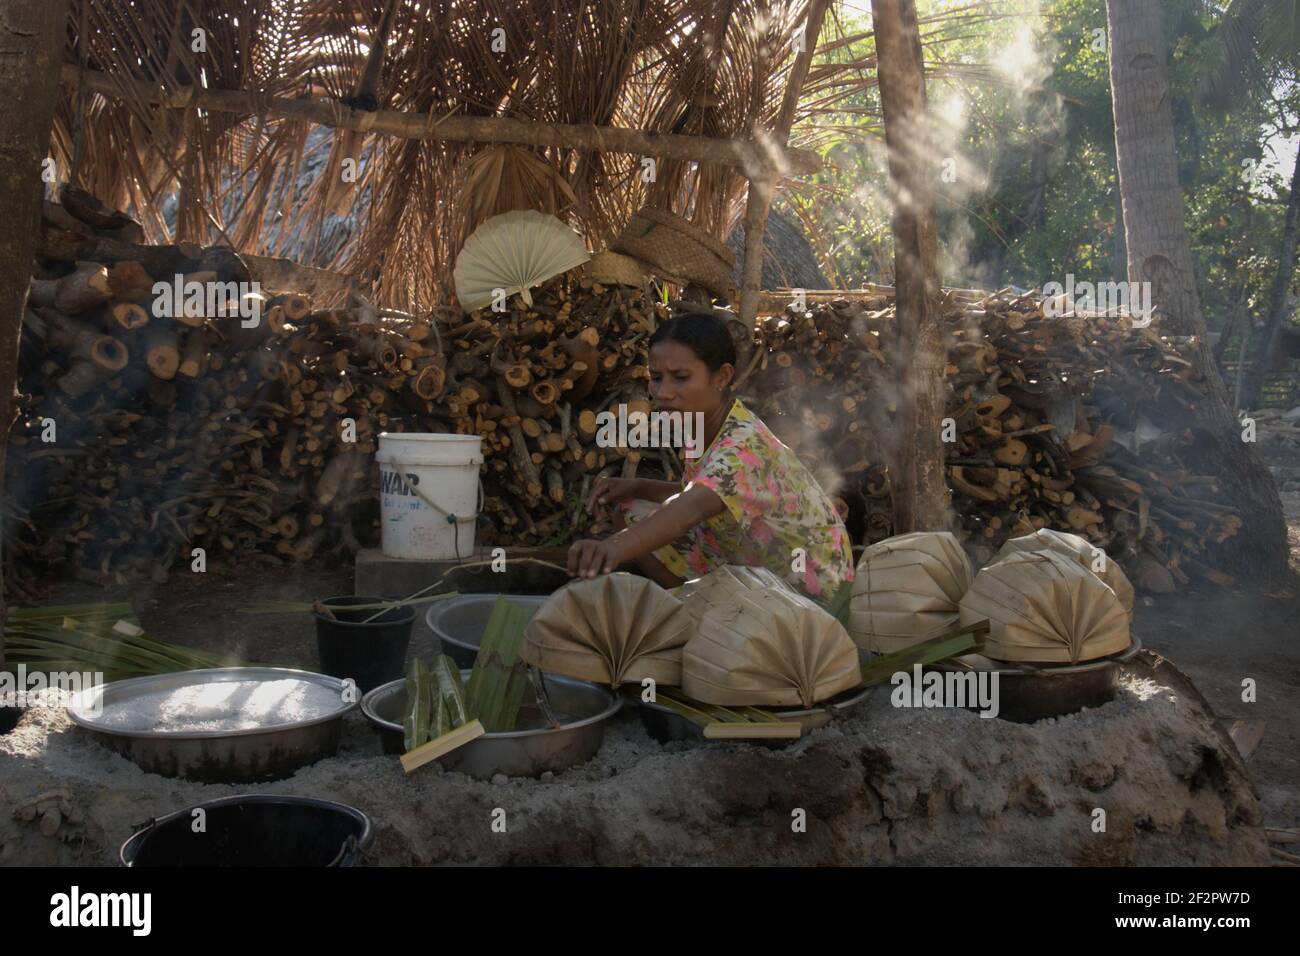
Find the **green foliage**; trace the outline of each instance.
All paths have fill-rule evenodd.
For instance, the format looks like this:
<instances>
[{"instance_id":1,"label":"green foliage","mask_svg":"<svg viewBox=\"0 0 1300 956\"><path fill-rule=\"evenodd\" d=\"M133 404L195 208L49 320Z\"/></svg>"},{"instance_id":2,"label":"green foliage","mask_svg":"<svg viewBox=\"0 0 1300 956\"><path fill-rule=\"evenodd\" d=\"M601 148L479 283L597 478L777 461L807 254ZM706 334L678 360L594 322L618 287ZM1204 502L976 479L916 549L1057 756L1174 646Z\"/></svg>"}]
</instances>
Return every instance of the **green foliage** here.
<instances>
[{"instance_id":1,"label":"green foliage","mask_svg":"<svg viewBox=\"0 0 1300 956\"><path fill-rule=\"evenodd\" d=\"M1078 282L1125 279L1107 55L1105 0L1040 0L1038 16L1017 15L1023 4L981 3L976 17L961 3L919 0L928 71L927 89L936 136L935 175L943 283L950 286L1039 288L1072 272ZM1299 127L1300 101L1295 80L1300 37L1300 0L1235 0L1225 9L1206 0L1169 0L1163 4L1173 113L1188 225L1207 324L1213 331L1242 307L1259 316L1275 271L1285 212L1287 159L1277 155ZM818 122L835 129L817 142L834 169L785 199L810 229L828 275L846 286L892 279L888 186L877 88L866 82ZM867 34L828 53L836 60L875 63L868 23L847 21L845 35ZM1206 76L1223 71L1227 62L1234 76L1226 110L1220 91Z\"/></svg>"}]
</instances>

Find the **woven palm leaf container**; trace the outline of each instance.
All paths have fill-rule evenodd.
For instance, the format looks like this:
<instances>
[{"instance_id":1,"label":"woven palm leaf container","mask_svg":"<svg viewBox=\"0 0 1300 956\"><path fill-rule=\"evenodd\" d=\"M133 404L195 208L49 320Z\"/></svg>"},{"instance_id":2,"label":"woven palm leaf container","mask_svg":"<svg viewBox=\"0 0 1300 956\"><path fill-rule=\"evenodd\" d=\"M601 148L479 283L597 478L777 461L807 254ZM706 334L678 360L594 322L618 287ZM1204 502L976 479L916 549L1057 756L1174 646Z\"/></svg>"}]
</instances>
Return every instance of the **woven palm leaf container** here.
<instances>
[{"instance_id":1,"label":"woven palm leaf container","mask_svg":"<svg viewBox=\"0 0 1300 956\"><path fill-rule=\"evenodd\" d=\"M1132 620L1134 605L1134 588L1119 564L1084 538L1078 535L1045 528L1029 534L1009 539L989 563L994 564L1014 553L1021 552L1052 550L1074 559L1094 573L1114 591L1126 613Z\"/></svg>"},{"instance_id":2,"label":"woven palm leaf container","mask_svg":"<svg viewBox=\"0 0 1300 956\"><path fill-rule=\"evenodd\" d=\"M980 570L960 604L960 620L966 624L988 619L991 628L981 653L994 660L1076 664L1122 652L1131 645L1128 617L1113 589L1073 558L1054 550L1016 552Z\"/></svg>"},{"instance_id":3,"label":"woven palm leaf container","mask_svg":"<svg viewBox=\"0 0 1300 956\"><path fill-rule=\"evenodd\" d=\"M637 287L644 285L649 278L652 269L644 263L632 257L608 250L605 250L594 255L581 269L584 276L604 285L623 285Z\"/></svg>"},{"instance_id":4,"label":"woven palm leaf container","mask_svg":"<svg viewBox=\"0 0 1300 956\"><path fill-rule=\"evenodd\" d=\"M552 594L533 615L526 628L519 656L526 662L547 671L618 687L621 683L638 683L646 677L666 686L680 685L682 648L693 632L693 622L680 601L661 586L643 577L621 572L573 582Z\"/></svg>"},{"instance_id":5,"label":"woven palm leaf container","mask_svg":"<svg viewBox=\"0 0 1300 956\"><path fill-rule=\"evenodd\" d=\"M652 207L643 207L632 218L616 241L611 244L611 250L643 261L662 277L680 285L695 283L707 289L719 298L731 300L734 296L731 276L736 257L724 244L697 226L674 214Z\"/></svg>"},{"instance_id":6,"label":"woven palm leaf container","mask_svg":"<svg viewBox=\"0 0 1300 956\"><path fill-rule=\"evenodd\" d=\"M840 623L810 599L787 588L752 590L732 578L723 578L708 594L708 605L682 655L682 691L699 701L727 706L810 707L862 682L856 647Z\"/></svg>"},{"instance_id":7,"label":"woven palm leaf container","mask_svg":"<svg viewBox=\"0 0 1300 956\"><path fill-rule=\"evenodd\" d=\"M865 549L857 564L850 606L849 633L859 648L876 653L894 653L912 646L957 623L959 616L959 603L975 577L971 563L955 536L947 532L914 532L885 539Z\"/></svg>"}]
</instances>

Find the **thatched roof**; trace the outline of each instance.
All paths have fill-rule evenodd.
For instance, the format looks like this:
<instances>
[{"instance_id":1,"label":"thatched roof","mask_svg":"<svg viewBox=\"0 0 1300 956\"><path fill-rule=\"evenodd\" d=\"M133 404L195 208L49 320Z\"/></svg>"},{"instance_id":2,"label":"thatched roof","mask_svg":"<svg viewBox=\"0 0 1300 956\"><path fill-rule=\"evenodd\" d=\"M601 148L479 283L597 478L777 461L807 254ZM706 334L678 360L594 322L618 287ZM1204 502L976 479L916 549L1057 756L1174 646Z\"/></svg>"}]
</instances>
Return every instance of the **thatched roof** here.
<instances>
[{"instance_id":1,"label":"thatched roof","mask_svg":"<svg viewBox=\"0 0 1300 956\"><path fill-rule=\"evenodd\" d=\"M408 116L423 138L433 126L482 118L648 131L654 134L730 139L762 155L777 116L810 0L186 0L72 0L69 22L65 85L53 136L55 156L75 184L140 218L151 241L229 242L249 254L292 254L313 265L358 275L388 305L426 308L445 296L454 253L478 219L521 203L558 212L600 249L645 202L667 207L723 238L738 218L746 187L745 172L734 165L660 157L650 182L636 153L577 148L563 141L525 147L386 135L354 129L330 131L285 116L285 106L304 105L316 123L367 125L367 117ZM843 11L831 4L794 119L791 146L817 148L830 128L811 121L844 108L863 113L863 89L874 84L874 58L851 58ZM360 160L356 183L343 182L344 163Z\"/></svg>"}]
</instances>

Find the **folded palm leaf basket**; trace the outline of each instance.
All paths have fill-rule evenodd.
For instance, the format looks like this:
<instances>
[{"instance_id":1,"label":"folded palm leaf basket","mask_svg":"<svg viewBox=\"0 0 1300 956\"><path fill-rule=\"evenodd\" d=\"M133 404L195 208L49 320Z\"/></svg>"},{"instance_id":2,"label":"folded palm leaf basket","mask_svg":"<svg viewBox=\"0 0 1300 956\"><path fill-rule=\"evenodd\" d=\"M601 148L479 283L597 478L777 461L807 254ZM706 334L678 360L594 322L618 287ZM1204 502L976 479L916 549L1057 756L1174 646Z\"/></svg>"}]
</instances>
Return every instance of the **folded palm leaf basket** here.
<instances>
[{"instance_id":1,"label":"folded palm leaf basket","mask_svg":"<svg viewBox=\"0 0 1300 956\"><path fill-rule=\"evenodd\" d=\"M1133 616L1134 600L1134 589L1120 565L1084 538L1078 535L1045 528L1026 535L1009 539L989 563L996 563L1013 553L1052 550L1074 559L1094 573L1114 591L1130 620Z\"/></svg>"},{"instance_id":2,"label":"folded palm leaf basket","mask_svg":"<svg viewBox=\"0 0 1300 956\"><path fill-rule=\"evenodd\" d=\"M693 632L693 622L678 599L657 584L645 578L621 572L574 582L553 593L537 610L526 628L520 658L543 670L618 687L621 683L638 683L646 677L669 687L681 684L681 649Z\"/></svg>"},{"instance_id":3,"label":"folded palm leaf basket","mask_svg":"<svg viewBox=\"0 0 1300 956\"><path fill-rule=\"evenodd\" d=\"M858 562L850 606L849 633L856 644L864 650L884 654L904 650L957 623L960 600L971 585L974 575L970 561L955 536L947 532L916 532L888 538L866 548Z\"/></svg>"},{"instance_id":4,"label":"folded palm leaf basket","mask_svg":"<svg viewBox=\"0 0 1300 956\"><path fill-rule=\"evenodd\" d=\"M711 605L720 595L740 589L749 590L775 589L795 593L792 587L776 573L764 567L754 567L739 565L726 565L715 569L699 578L688 581L671 592L681 600L697 625Z\"/></svg>"},{"instance_id":5,"label":"folded palm leaf basket","mask_svg":"<svg viewBox=\"0 0 1300 956\"><path fill-rule=\"evenodd\" d=\"M857 649L841 624L826 611L776 578L775 583L761 573L745 574L728 567L704 576L715 580L700 585L686 601L706 604L693 636L682 651L682 690L690 697L706 703L728 706L810 707L862 682Z\"/></svg>"},{"instance_id":6,"label":"folded palm leaf basket","mask_svg":"<svg viewBox=\"0 0 1300 956\"><path fill-rule=\"evenodd\" d=\"M994 660L1076 664L1121 652L1131 645L1128 617L1113 589L1074 559L1054 550L1015 552L981 570L961 602L960 615L963 624L988 619L991 628L981 653Z\"/></svg>"}]
</instances>

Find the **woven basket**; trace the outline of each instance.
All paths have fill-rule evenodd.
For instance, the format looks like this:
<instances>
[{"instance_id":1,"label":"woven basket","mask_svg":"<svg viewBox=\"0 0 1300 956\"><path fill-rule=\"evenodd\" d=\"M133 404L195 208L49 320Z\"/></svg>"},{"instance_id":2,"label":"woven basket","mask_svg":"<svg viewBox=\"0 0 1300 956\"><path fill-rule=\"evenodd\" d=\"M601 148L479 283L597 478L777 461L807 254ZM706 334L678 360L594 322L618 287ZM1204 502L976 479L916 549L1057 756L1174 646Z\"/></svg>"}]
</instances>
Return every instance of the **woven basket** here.
<instances>
[{"instance_id":1,"label":"woven basket","mask_svg":"<svg viewBox=\"0 0 1300 956\"><path fill-rule=\"evenodd\" d=\"M603 285L623 285L639 287L645 284L652 269L644 263L632 257L606 250L593 256L583 268L583 275Z\"/></svg>"},{"instance_id":2,"label":"woven basket","mask_svg":"<svg viewBox=\"0 0 1300 956\"><path fill-rule=\"evenodd\" d=\"M642 260L662 277L680 285L695 283L707 289L720 299L735 298L731 275L736 258L724 244L685 219L657 208L644 207L634 215L623 232L611 246L614 251Z\"/></svg>"}]
</instances>

